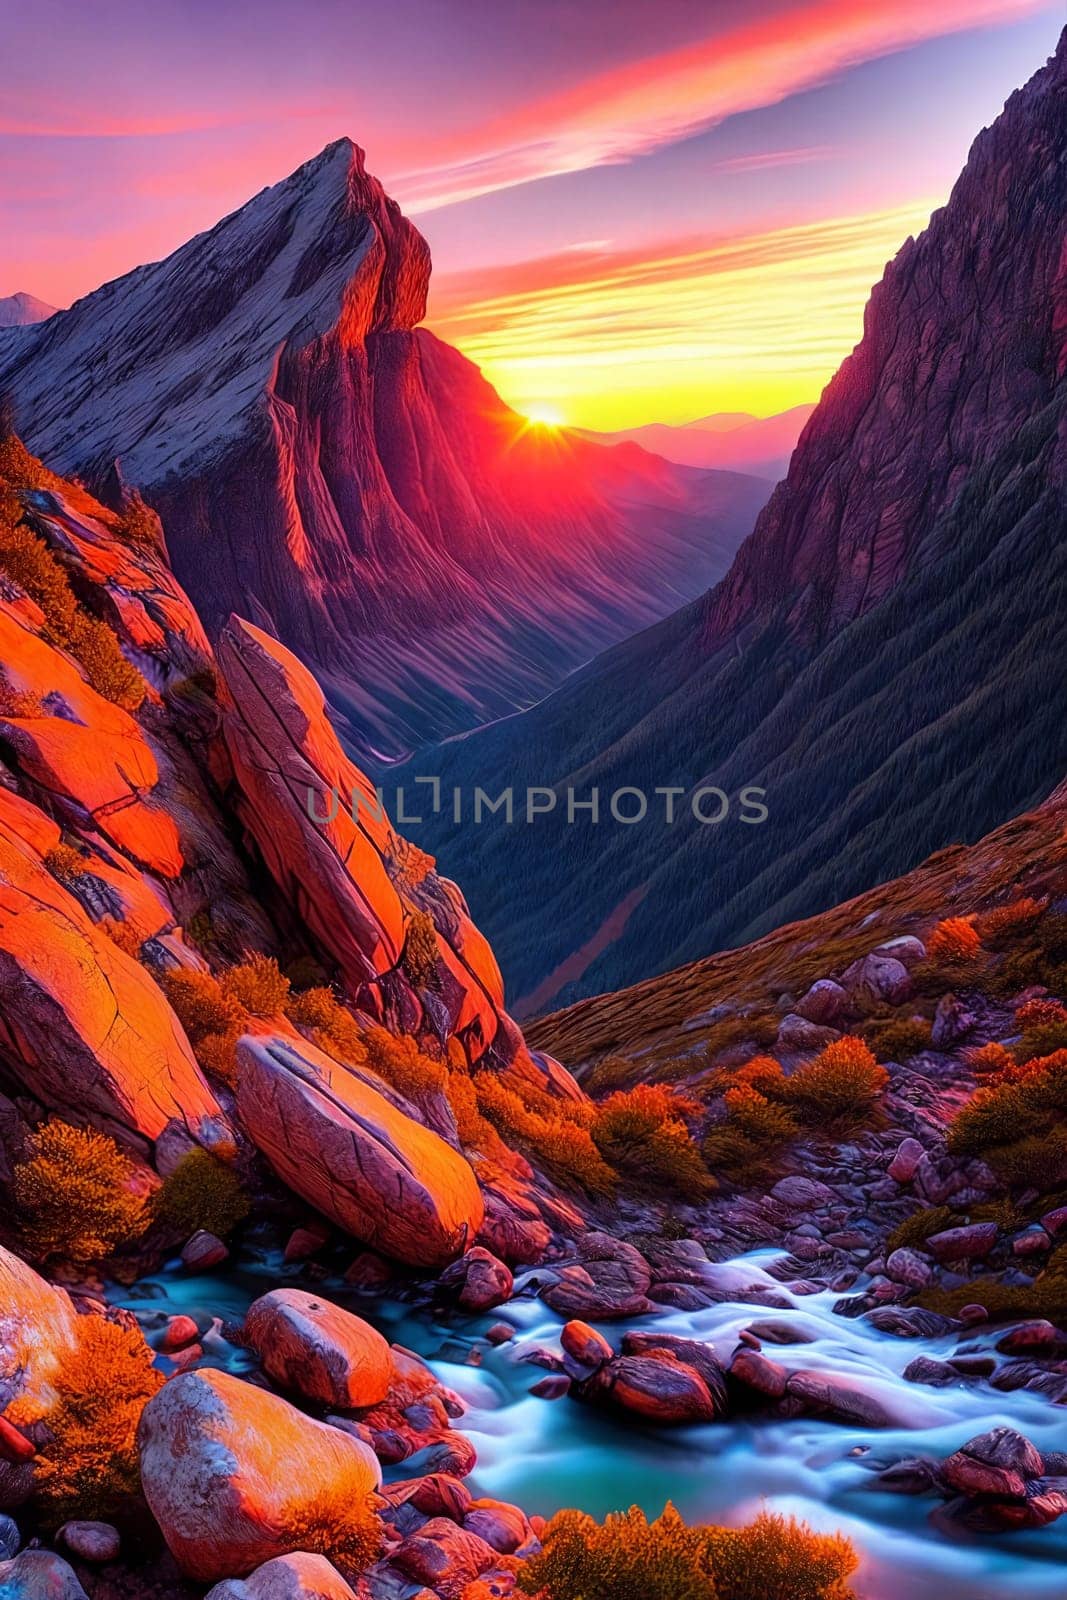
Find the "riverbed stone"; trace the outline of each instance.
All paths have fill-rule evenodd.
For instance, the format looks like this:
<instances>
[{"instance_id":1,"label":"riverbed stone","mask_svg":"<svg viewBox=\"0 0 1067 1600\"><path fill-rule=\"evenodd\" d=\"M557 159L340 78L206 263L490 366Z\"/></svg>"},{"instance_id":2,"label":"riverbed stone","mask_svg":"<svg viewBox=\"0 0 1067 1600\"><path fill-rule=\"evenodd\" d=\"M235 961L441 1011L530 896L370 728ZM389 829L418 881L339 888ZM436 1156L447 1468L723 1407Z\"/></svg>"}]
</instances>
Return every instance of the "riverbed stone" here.
<instances>
[{"instance_id":1,"label":"riverbed stone","mask_svg":"<svg viewBox=\"0 0 1067 1600\"><path fill-rule=\"evenodd\" d=\"M388 1343L369 1323L317 1294L292 1288L278 1288L257 1299L247 1311L244 1333L250 1347L259 1355L267 1372L277 1383L309 1399L331 1407L354 1410L374 1406L387 1396L394 1369Z\"/></svg>"},{"instance_id":2,"label":"riverbed stone","mask_svg":"<svg viewBox=\"0 0 1067 1600\"><path fill-rule=\"evenodd\" d=\"M998 1229L995 1222L966 1224L944 1230L929 1237L926 1242L926 1249L940 1261L952 1261L978 1259L989 1254L998 1241Z\"/></svg>"},{"instance_id":3,"label":"riverbed stone","mask_svg":"<svg viewBox=\"0 0 1067 1600\"><path fill-rule=\"evenodd\" d=\"M922 1145L915 1137L908 1136L901 1141L888 1168L888 1175L897 1183L902 1185L911 1182L925 1153Z\"/></svg>"},{"instance_id":4,"label":"riverbed stone","mask_svg":"<svg viewBox=\"0 0 1067 1600\"><path fill-rule=\"evenodd\" d=\"M565 1355L584 1368L597 1369L613 1357L612 1347L606 1338L584 1321L572 1318L561 1330L560 1341Z\"/></svg>"},{"instance_id":5,"label":"riverbed stone","mask_svg":"<svg viewBox=\"0 0 1067 1600\"><path fill-rule=\"evenodd\" d=\"M137 1436L143 1491L174 1558L187 1576L205 1584L248 1575L259 1565L291 1550L289 1525L332 1504L360 1504L381 1482L380 1466L370 1448L348 1434L306 1416L283 1399L221 1370L202 1370L173 1377L145 1406Z\"/></svg>"},{"instance_id":6,"label":"riverbed stone","mask_svg":"<svg viewBox=\"0 0 1067 1600\"><path fill-rule=\"evenodd\" d=\"M505 1303L512 1295L514 1282L511 1270L484 1246L476 1245L456 1261L450 1264L440 1276L439 1281L443 1289L456 1294L460 1306L473 1312L484 1312Z\"/></svg>"},{"instance_id":7,"label":"riverbed stone","mask_svg":"<svg viewBox=\"0 0 1067 1600\"><path fill-rule=\"evenodd\" d=\"M72 1567L57 1554L45 1549L25 1549L11 1560L0 1562L0 1595L5 1600L87 1600L87 1596Z\"/></svg>"},{"instance_id":8,"label":"riverbed stone","mask_svg":"<svg viewBox=\"0 0 1067 1600\"><path fill-rule=\"evenodd\" d=\"M356 1600L352 1588L332 1564L322 1555L305 1552L294 1552L266 1562L244 1579L224 1580L210 1590L204 1600Z\"/></svg>"},{"instance_id":9,"label":"riverbed stone","mask_svg":"<svg viewBox=\"0 0 1067 1600\"><path fill-rule=\"evenodd\" d=\"M92 1564L103 1564L116 1560L120 1552L121 1542L119 1532L112 1524L101 1521L75 1520L64 1524L57 1533L57 1541L81 1559Z\"/></svg>"}]
</instances>

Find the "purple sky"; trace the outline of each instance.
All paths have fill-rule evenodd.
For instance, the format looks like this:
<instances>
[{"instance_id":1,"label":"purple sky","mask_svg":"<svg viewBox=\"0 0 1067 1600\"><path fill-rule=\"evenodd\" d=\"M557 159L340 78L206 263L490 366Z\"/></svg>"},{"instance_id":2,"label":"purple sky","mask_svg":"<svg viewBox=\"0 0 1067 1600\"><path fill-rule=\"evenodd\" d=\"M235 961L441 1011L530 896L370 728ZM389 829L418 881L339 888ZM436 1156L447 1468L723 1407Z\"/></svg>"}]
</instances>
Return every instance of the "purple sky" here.
<instances>
[{"instance_id":1,"label":"purple sky","mask_svg":"<svg viewBox=\"0 0 1067 1600\"><path fill-rule=\"evenodd\" d=\"M431 320L479 361L513 402L556 405L569 420L610 424L736 408L767 411L813 397L857 334L865 290L902 238L943 200L975 133L1054 48L1063 8L1036 0L779 0L763 5L724 0L326 0L236 6L223 1L41 0L32 8L0 0L6 61L0 93L0 295L23 289L61 305L142 261L163 255L345 132L367 148L368 162L428 235L436 264ZM634 262L679 262L649 284ZM799 341L790 306L804 305L810 336Z\"/></svg>"}]
</instances>

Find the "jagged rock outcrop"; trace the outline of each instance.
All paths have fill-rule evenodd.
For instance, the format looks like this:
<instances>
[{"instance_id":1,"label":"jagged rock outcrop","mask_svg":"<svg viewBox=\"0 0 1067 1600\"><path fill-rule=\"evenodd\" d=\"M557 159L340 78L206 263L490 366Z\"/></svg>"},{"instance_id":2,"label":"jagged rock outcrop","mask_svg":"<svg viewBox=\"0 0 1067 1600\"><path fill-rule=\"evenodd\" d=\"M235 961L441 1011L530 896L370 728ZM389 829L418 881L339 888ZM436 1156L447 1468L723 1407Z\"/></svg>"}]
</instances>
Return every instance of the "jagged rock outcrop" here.
<instances>
[{"instance_id":1,"label":"jagged rock outcrop","mask_svg":"<svg viewBox=\"0 0 1067 1600\"><path fill-rule=\"evenodd\" d=\"M104 482L114 462L162 514L176 568L213 634L235 609L266 625L327 674L331 697L369 750L395 751L529 703L599 648L670 610L721 574L767 494L763 480L673 467L630 446L615 449L525 426L463 357L421 328L430 266L426 243L365 169L362 152L345 138L163 261L136 269L35 328L10 331L0 347L0 387L14 396L20 432L54 467Z\"/></svg>"},{"instance_id":2,"label":"jagged rock outcrop","mask_svg":"<svg viewBox=\"0 0 1067 1600\"><path fill-rule=\"evenodd\" d=\"M472 1168L463 1156L374 1088L373 1075L334 1060L306 1040L247 1036L238 1045L237 1109L243 1126L282 1180L326 1217L390 1257L414 1266L442 1266L471 1245L482 1223L484 1206Z\"/></svg>"},{"instance_id":3,"label":"jagged rock outcrop","mask_svg":"<svg viewBox=\"0 0 1067 1600\"><path fill-rule=\"evenodd\" d=\"M223 729L240 792L237 808L278 886L329 961L339 966L350 992L364 1009L411 1031L458 1038L472 1063L491 1049L500 1060L510 1060L523 1048L520 1034L503 1011L503 985L491 949L470 920L458 889L438 877L430 862L395 833L368 778L348 760L325 713L322 693L311 674L277 641L235 616L220 636L217 658L230 696Z\"/></svg>"},{"instance_id":4,"label":"jagged rock outcrop","mask_svg":"<svg viewBox=\"0 0 1067 1600\"><path fill-rule=\"evenodd\" d=\"M176 1376L145 1407L137 1433L143 1492L173 1554L186 1575L204 1583L246 1576L264 1563L300 1548L299 1537L343 1510L355 1510L382 1480L377 1460L369 1447L349 1434L309 1418L277 1396L221 1371L202 1371Z\"/></svg>"},{"instance_id":5,"label":"jagged rock outcrop","mask_svg":"<svg viewBox=\"0 0 1067 1600\"><path fill-rule=\"evenodd\" d=\"M823 909L907 869L947 843L976 838L1045 797L1067 767L1067 726L1047 694L1067 648L1067 424L1067 282L1063 254L1067 97L1067 40L978 139L948 202L919 237L905 244L870 297L863 338L829 386L800 438L789 469L724 580L700 601L608 652L531 710L421 755L395 775L401 783L431 772L449 793L502 771L520 794L528 784L555 789L556 809L525 829L488 817L478 829L431 816L418 837L462 883L492 936L518 1015L610 990ZM643 789L650 809L639 827L612 822L607 800L620 787ZM593 849L588 829L567 822L567 788L582 800L598 789L601 813ZM729 798L728 814L711 826L692 815L690 796L707 784ZM655 789L673 783L686 791L669 826ZM743 814L742 791L762 789L766 821ZM714 795L702 809L722 813Z\"/></svg>"}]
</instances>

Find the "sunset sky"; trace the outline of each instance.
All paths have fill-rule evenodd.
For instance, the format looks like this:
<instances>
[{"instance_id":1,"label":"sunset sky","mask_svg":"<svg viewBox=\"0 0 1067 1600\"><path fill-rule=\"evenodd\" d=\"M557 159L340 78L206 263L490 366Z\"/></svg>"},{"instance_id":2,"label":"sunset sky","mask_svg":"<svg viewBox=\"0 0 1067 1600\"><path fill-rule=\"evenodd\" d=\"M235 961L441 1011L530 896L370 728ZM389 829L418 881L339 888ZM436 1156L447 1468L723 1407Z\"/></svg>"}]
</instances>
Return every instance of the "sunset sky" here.
<instances>
[{"instance_id":1,"label":"sunset sky","mask_svg":"<svg viewBox=\"0 0 1067 1600\"><path fill-rule=\"evenodd\" d=\"M33 7L0 0L6 60L0 97L0 295L22 289L60 305L181 243L344 133L366 147L369 165L429 238L435 265L429 324L476 360L514 406L555 410L570 423L609 428L736 409L766 414L813 398L859 335L864 299L886 260L945 198L974 134L1055 47L1063 5L1026 0L394 0L263 0L241 6L222 0L41 0Z\"/></svg>"}]
</instances>

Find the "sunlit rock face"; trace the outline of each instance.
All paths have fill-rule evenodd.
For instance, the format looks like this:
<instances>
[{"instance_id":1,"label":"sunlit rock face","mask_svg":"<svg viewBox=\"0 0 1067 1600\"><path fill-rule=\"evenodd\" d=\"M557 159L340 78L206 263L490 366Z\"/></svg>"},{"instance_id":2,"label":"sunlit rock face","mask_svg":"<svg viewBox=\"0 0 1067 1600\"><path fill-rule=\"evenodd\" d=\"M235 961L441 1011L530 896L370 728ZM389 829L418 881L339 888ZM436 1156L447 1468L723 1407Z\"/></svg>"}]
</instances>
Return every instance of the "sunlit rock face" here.
<instances>
[{"instance_id":1,"label":"sunlit rock face","mask_svg":"<svg viewBox=\"0 0 1067 1600\"><path fill-rule=\"evenodd\" d=\"M263 623L328 675L331 695L367 751L396 751L530 703L601 647L658 618L720 576L769 491L763 479L675 467L629 445L607 450L561 430L529 429L461 355L421 328L430 269L428 245L365 169L362 151L344 138L163 261L139 268L35 328L14 330L0 351L0 387L14 396L19 430L54 466L103 482L114 462L162 514L174 563L214 636L232 609Z\"/></svg>"},{"instance_id":2,"label":"sunlit rock face","mask_svg":"<svg viewBox=\"0 0 1067 1600\"><path fill-rule=\"evenodd\" d=\"M484 1217L484 1205L473 1170L464 1157L375 1089L373 1076L334 1060L305 1040L247 1036L239 1044L238 1112L253 1141L285 1183L324 1215L390 1257L413 1266L440 1267L472 1244Z\"/></svg>"},{"instance_id":3,"label":"sunlit rock face","mask_svg":"<svg viewBox=\"0 0 1067 1600\"><path fill-rule=\"evenodd\" d=\"M326 1506L356 1508L381 1482L380 1468L370 1448L348 1434L307 1417L279 1397L223 1372L199 1371L171 1379L145 1407L137 1434L144 1494L172 1553L187 1576L205 1583L247 1575L266 1562L299 1547L298 1529L324 1514Z\"/></svg>"},{"instance_id":4,"label":"sunlit rock face","mask_svg":"<svg viewBox=\"0 0 1067 1600\"><path fill-rule=\"evenodd\" d=\"M90 1121L127 1142L150 1147L166 1130L183 1135L186 1143L214 1144L233 1135L194 1058L186 1036L151 974L92 922L79 902L44 866L41 852L59 842L59 830L28 804L0 788L0 1045L20 1084L43 1105L76 1121Z\"/></svg>"}]
</instances>

